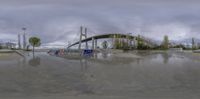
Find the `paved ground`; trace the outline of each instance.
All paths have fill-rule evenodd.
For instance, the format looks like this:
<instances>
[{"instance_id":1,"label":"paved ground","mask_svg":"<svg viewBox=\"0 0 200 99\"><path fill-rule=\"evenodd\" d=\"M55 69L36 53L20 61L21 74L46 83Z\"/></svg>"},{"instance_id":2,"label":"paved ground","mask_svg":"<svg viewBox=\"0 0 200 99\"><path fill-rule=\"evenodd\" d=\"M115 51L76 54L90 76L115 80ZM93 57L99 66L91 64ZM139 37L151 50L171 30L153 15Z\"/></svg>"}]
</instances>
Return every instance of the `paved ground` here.
<instances>
[{"instance_id":1,"label":"paved ground","mask_svg":"<svg viewBox=\"0 0 200 99\"><path fill-rule=\"evenodd\" d=\"M75 59L61 58L53 56L50 56L44 53L36 53L36 57L33 58L30 54L25 57L15 57L15 60L8 61L0 59L0 99L189 99L199 99L200 95L200 60L198 62L199 54L186 53L162 52L153 52L145 51L147 52L129 53L125 58L126 54L122 55L124 57L118 57L117 55L101 54L92 59L88 58L84 59L77 58ZM139 57L128 57L133 54L135 56L141 56Z\"/></svg>"}]
</instances>

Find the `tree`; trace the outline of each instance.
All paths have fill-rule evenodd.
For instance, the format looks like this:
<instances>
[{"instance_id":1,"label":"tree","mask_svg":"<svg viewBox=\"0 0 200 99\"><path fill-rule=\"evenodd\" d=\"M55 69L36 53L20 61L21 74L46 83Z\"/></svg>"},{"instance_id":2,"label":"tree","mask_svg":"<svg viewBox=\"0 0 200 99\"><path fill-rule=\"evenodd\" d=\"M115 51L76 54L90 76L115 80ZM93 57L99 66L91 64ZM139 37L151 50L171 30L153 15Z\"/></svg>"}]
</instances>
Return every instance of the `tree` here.
<instances>
[{"instance_id":1,"label":"tree","mask_svg":"<svg viewBox=\"0 0 200 99\"><path fill-rule=\"evenodd\" d=\"M167 35L164 36L163 44L162 44L164 49L168 49L169 47L169 40Z\"/></svg>"},{"instance_id":2,"label":"tree","mask_svg":"<svg viewBox=\"0 0 200 99\"><path fill-rule=\"evenodd\" d=\"M33 55L34 57L35 47L39 47L41 45L40 38L36 37L31 37L30 39L29 37L29 42L33 48Z\"/></svg>"},{"instance_id":3,"label":"tree","mask_svg":"<svg viewBox=\"0 0 200 99\"><path fill-rule=\"evenodd\" d=\"M103 41L102 43L102 47L105 49L107 49L108 45L107 41Z\"/></svg>"},{"instance_id":4,"label":"tree","mask_svg":"<svg viewBox=\"0 0 200 99\"><path fill-rule=\"evenodd\" d=\"M146 49L146 45L145 47L144 41L140 35L138 35L137 40L137 49L142 50Z\"/></svg>"},{"instance_id":5,"label":"tree","mask_svg":"<svg viewBox=\"0 0 200 99\"><path fill-rule=\"evenodd\" d=\"M113 47L116 49L120 49L122 44L121 45L121 41L120 37L121 39L120 35L114 35L114 43Z\"/></svg>"}]
</instances>

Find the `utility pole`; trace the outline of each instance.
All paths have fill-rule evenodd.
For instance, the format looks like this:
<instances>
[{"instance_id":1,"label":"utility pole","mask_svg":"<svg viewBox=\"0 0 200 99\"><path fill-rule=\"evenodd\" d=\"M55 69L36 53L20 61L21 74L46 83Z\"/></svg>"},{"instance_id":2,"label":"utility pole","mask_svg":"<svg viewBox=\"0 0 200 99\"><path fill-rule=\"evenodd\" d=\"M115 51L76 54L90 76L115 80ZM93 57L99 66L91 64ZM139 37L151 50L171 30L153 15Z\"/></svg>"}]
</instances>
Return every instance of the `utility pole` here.
<instances>
[{"instance_id":1,"label":"utility pole","mask_svg":"<svg viewBox=\"0 0 200 99\"><path fill-rule=\"evenodd\" d=\"M23 49L26 49L26 28L22 28L23 32L24 30L23 37Z\"/></svg>"}]
</instances>

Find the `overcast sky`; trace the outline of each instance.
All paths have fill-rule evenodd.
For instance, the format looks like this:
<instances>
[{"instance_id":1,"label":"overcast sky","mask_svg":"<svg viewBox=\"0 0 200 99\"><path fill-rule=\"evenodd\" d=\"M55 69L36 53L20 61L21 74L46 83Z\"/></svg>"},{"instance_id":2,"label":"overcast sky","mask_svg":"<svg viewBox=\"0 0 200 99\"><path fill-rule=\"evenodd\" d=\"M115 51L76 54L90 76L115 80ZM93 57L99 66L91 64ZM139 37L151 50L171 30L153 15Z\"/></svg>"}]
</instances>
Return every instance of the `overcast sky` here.
<instances>
[{"instance_id":1,"label":"overcast sky","mask_svg":"<svg viewBox=\"0 0 200 99\"><path fill-rule=\"evenodd\" d=\"M127 33L140 34L157 40L161 40L164 35L168 35L171 40L179 40L193 37L200 38L200 5L199 7L200 1L196 0L0 0L0 39L16 40L18 33L22 32L21 27L27 27L27 31L30 36L36 36L41 37L43 44L51 43L52 44L58 44L56 43L64 44L69 41L73 42L73 41L79 32L79 28L81 25L89 28L89 35L99 34L106 33Z\"/></svg>"}]
</instances>

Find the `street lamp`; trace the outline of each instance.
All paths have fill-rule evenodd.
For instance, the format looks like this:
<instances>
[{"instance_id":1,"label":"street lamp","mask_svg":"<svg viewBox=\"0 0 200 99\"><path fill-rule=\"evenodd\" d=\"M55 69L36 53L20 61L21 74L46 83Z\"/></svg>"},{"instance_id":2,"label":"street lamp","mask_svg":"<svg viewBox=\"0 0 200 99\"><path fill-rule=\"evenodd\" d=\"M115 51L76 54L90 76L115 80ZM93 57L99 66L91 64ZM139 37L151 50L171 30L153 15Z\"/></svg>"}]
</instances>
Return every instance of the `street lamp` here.
<instances>
[{"instance_id":1,"label":"street lamp","mask_svg":"<svg viewBox=\"0 0 200 99\"><path fill-rule=\"evenodd\" d=\"M27 28L23 27L22 30L24 31L23 36L23 48L26 49L26 32Z\"/></svg>"}]
</instances>

